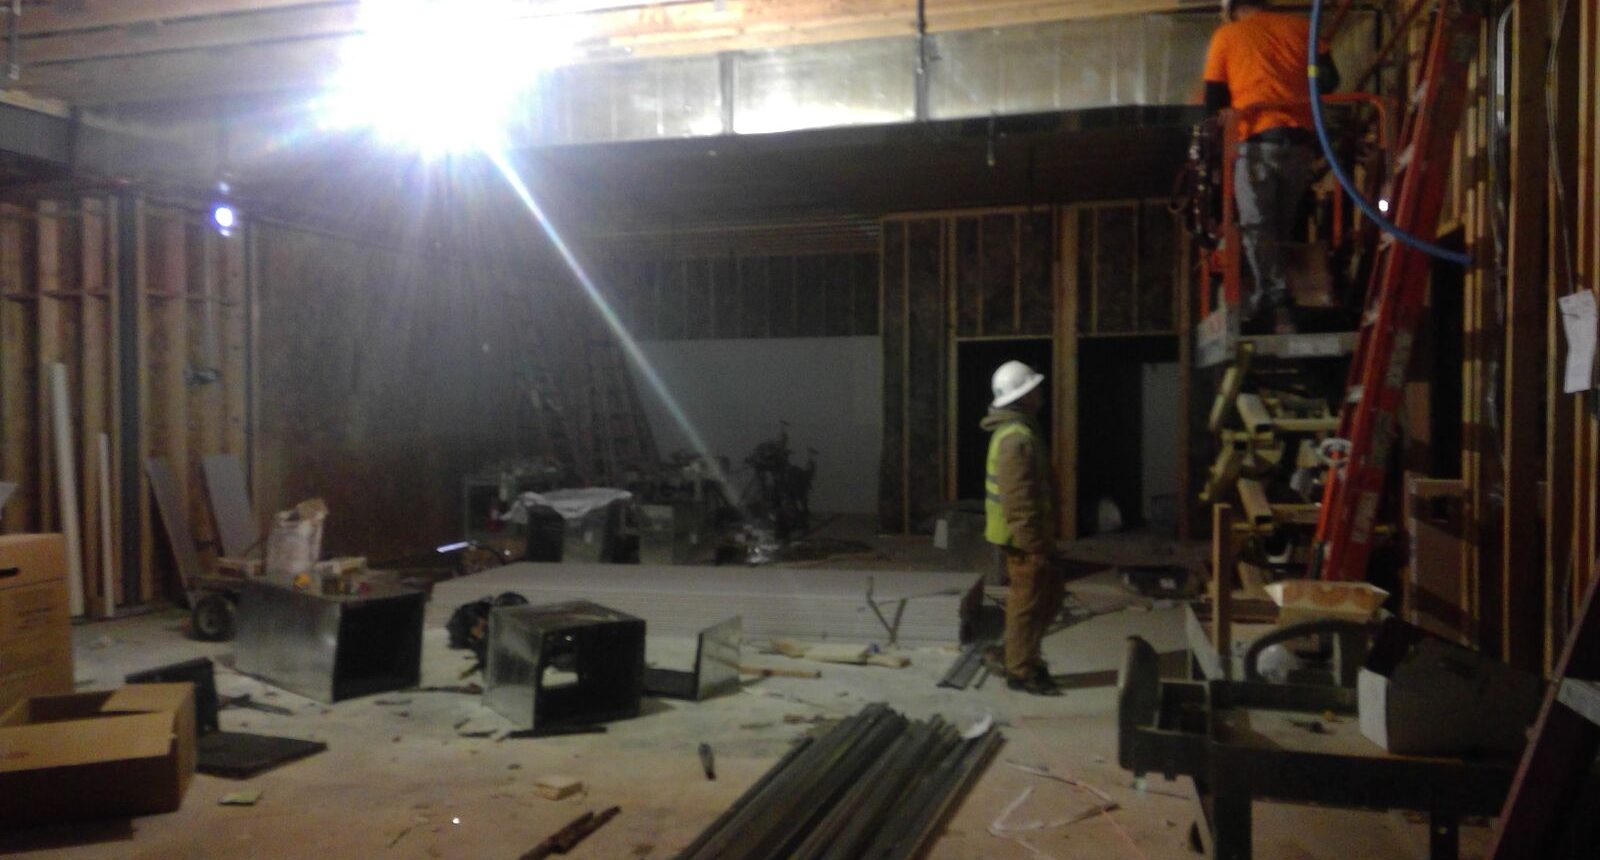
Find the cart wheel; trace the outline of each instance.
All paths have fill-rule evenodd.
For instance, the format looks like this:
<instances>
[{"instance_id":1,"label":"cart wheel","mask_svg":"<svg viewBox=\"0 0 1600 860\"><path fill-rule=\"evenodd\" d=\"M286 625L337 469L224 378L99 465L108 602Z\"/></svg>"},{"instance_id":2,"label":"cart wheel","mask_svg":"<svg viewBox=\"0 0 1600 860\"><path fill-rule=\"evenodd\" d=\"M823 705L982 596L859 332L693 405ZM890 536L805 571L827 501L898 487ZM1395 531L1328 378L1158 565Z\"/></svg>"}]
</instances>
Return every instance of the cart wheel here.
<instances>
[{"instance_id":1,"label":"cart wheel","mask_svg":"<svg viewBox=\"0 0 1600 860\"><path fill-rule=\"evenodd\" d=\"M235 611L232 601L223 595L211 594L198 599L192 611L192 626L195 637L203 641L224 641L233 639L235 631Z\"/></svg>"}]
</instances>

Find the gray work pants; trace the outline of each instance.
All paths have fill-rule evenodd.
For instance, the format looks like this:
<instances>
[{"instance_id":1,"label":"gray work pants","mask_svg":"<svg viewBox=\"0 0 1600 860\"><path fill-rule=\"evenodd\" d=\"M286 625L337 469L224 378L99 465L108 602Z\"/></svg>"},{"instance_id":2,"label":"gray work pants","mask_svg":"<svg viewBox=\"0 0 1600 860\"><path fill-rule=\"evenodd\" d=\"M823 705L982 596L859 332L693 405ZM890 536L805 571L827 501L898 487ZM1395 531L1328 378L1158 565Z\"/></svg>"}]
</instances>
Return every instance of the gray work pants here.
<instances>
[{"instance_id":1,"label":"gray work pants","mask_svg":"<svg viewBox=\"0 0 1600 860\"><path fill-rule=\"evenodd\" d=\"M1255 288L1249 296L1245 310L1247 317L1292 305L1287 279L1284 245L1294 224L1298 208L1311 177L1316 154L1308 147L1298 144L1263 142L1241 142L1235 166L1234 191L1243 248L1254 274Z\"/></svg>"}]
</instances>

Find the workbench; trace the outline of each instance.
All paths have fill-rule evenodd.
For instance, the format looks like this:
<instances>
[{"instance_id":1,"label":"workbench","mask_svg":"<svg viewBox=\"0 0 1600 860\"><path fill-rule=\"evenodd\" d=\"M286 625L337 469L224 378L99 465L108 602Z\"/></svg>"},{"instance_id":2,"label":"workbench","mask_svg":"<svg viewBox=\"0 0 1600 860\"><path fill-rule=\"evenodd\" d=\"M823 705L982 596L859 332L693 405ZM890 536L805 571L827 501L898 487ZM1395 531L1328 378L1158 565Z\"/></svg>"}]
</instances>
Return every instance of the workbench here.
<instances>
[{"instance_id":1,"label":"workbench","mask_svg":"<svg viewBox=\"0 0 1600 860\"><path fill-rule=\"evenodd\" d=\"M1249 860L1252 850L1251 802L1258 800L1384 810L1413 809L1429 816L1431 860L1455 860L1458 855L1458 822L1463 815L1498 815L1509 788L1516 761L1391 755L1366 739L1359 731L1355 690L1331 686L1270 684L1229 681L1173 682L1160 680L1154 649L1141 640L1134 640L1119 680L1119 764L1139 777L1149 773L1192 778L1198 800L1197 829L1208 856L1220 860Z\"/></svg>"}]
</instances>

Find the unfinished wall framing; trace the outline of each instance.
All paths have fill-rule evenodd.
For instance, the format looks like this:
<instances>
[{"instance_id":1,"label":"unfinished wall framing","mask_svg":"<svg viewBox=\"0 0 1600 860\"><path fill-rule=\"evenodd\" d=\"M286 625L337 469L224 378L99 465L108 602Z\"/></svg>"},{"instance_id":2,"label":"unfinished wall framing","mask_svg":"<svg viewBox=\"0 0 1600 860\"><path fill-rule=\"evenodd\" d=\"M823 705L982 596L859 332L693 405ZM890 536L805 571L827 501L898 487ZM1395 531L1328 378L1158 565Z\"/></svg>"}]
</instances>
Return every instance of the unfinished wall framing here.
<instances>
[{"instance_id":1,"label":"unfinished wall framing","mask_svg":"<svg viewBox=\"0 0 1600 860\"><path fill-rule=\"evenodd\" d=\"M1178 337L1186 311L1177 283L1183 251L1175 219L1160 202L1127 200L1070 205L900 214L884 219L881 254L884 367L884 440L879 497L881 526L891 532L925 532L957 494L957 351L961 342L1045 338L1052 342L1052 450L1076 452L1078 344L1083 337L1132 335ZM1075 535L1076 484L1073 464L1058 455L1056 466L1063 534ZM1096 295L1103 296L1107 313L1098 314Z\"/></svg>"},{"instance_id":2,"label":"unfinished wall framing","mask_svg":"<svg viewBox=\"0 0 1600 860\"><path fill-rule=\"evenodd\" d=\"M198 464L205 454L234 453L248 460L251 375L251 299L243 230L225 237L209 224L204 211L129 195L66 197L0 204L0 445L0 476L21 485L0 523L7 532L60 530L63 515L57 492L62 473L53 451L51 368L58 362L66 367L87 609L97 614L138 603L174 590L161 572L171 566L161 554L165 539L152 507L142 462L151 456L165 459L183 479L175 489L203 548L214 542ZM107 437L111 468L104 471L98 451L101 433ZM99 488L102 474L110 484L110 511L103 510Z\"/></svg>"}]
</instances>

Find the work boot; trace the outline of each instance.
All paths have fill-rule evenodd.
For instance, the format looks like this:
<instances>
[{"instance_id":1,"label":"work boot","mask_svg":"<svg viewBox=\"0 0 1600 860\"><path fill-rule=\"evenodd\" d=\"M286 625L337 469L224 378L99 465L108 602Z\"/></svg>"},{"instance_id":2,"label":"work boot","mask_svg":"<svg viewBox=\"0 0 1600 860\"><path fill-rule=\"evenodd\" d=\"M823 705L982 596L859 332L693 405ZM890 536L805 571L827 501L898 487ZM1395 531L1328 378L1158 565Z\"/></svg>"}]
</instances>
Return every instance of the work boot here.
<instances>
[{"instance_id":1,"label":"work boot","mask_svg":"<svg viewBox=\"0 0 1600 860\"><path fill-rule=\"evenodd\" d=\"M1042 696L1059 696L1062 692L1052 677L1044 667L1033 667L1027 674L1021 677L1007 677L1007 685L1009 689Z\"/></svg>"}]
</instances>

